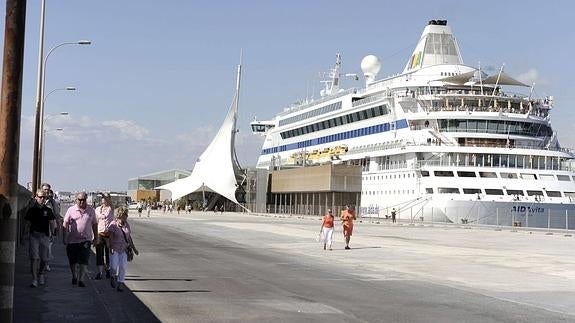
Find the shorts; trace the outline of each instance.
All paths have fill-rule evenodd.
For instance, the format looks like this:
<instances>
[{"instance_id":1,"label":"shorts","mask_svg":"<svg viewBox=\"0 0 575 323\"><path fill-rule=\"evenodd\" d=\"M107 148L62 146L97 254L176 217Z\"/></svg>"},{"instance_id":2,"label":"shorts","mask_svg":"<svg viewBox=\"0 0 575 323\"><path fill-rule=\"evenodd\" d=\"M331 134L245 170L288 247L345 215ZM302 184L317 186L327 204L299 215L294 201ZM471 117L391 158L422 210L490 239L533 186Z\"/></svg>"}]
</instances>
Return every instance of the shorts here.
<instances>
[{"instance_id":1,"label":"shorts","mask_svg":"<svg viewBox=\"0 0 575 323\"><path fill-rule=\"evenodd\" d=\"M49 252L48 254L50 240L48 236L44 233L38 232L30 232L29 254L31 259L39 259L43 261L48 261L49 257Z\"/></svg>"},{"instance_id":2,"label":"shorts","mask_svg":"<svg viewBox=\"0 0 575 323\"><path fill-rule=\"evenodd\" d=\"M350 236L352 236L353 230L353 226L343 226L343 234L345 237Z\"/></svg>"},{"instance_id":3,"label":"shorts","mask_svg":"<svg viewBox=\"0 0 575 323\"><path fill-rule=\"evenodd\" d=\"M66 246L66 250L68 259L70 265L78 264L85 265L89 265L89 259L91 251L90 246L91 248L91 241L85 241L80 243L71 243Z\"/></svg>"}]
</instances>

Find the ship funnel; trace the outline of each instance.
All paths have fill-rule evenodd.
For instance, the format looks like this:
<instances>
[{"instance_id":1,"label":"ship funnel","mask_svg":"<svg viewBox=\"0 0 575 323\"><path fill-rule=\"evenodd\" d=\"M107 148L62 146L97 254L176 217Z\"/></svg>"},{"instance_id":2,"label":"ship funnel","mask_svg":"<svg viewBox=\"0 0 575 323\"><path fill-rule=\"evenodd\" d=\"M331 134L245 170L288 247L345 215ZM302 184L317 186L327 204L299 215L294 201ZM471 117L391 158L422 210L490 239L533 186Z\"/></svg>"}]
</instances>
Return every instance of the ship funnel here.
<instances>
[{"instance_id":1,"label":"ship funnel","mask_svg":"<svg viewBox=\"0 0 575 323\"><path fill-rule=\"evenodd\" d=\"M426 67L435 65L446 64L462 65L463 62L458 45L446 20L431 20L425 28L420 39L403 72L411 72Z\"/></svg>"},{"instance_id":2,"label":"ship funnel","mask_svg":"<svg viewBox=\"0 0 575 323\"><path fill-rule=\"evenodd\" d=\"M361 68L363 73L366 78L366 85L367 85L375 81L375 79L381 68L381 64L379 58L374 55L368 55L363 58L361 62Z\"/></svg>"}]
</instances>

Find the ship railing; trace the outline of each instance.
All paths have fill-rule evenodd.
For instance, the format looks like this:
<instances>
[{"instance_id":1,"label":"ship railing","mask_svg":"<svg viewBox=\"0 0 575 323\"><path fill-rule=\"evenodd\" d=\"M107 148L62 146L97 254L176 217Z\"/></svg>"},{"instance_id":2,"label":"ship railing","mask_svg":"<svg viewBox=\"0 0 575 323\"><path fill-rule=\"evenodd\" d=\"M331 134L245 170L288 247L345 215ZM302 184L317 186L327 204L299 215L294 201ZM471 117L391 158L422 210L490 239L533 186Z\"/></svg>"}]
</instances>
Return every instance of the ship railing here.
<instances>
[{"instance_id":1,"label":"ship railing","mask_svg":"<svg viewBox=\"0 0 575 323\"><path fill-rule=\"evenodd\" d=\"M471 161L451 161L447 159L443 159L425 160L421 160L416 162L417 164L416 168L421 169L428 167L455 167L453 168L468 167L493 168L494 169L514 169L521 170L519 169L540 170L565 171L575 172L575 165L565 164L557 165L555 164L548 167L531 167L528 165L509 165L505 166L482 164L478 164Z\"/></svg>"},{"instance_id":2,"label":"ship railing","mask_svg":"<svg viewBox=\"0 0 575 323\"><path fill-rule=\"evenodd\" d=\"M421 108L428 112L449 112L458 111L471 113L474 112L490 112L509 113L527 115L543 118L548 118L551 105L550 99L532 99L528 100L522 97L515 96L487 95L460 94L456 93L451 94L441 93L430 94L426 93L422 94L417 94L416 98ZM403 94L398 95L403 97Z\"/></svg>"},{"instance_id":3,"label":"ship railing","mask_svg":"<svg viewBox=\"0 0 575 323\"><path fill-rule=\"evenodd\" d=\"M396 140L398 141L390 142L385 142L373 144L358 146L353 147L349 149L348 154L362 153L391 149L403 148L408 144L406 141L402 140Z\"/></svg>"},{"instance_id":4,"label":"ship railing","mask_svg":"<svg viewBox=\"0 0 575 323\"><path fill-rule=\"evenodd\" d=\"M385 95L375 95L377 96L372 96L362 99L355 101L352 103L352 107L355 107L367 104L387 98L387 96Z\"/></svg>"},{"instance_id":5,"label":"ship railing","mask_svg":"<svg viewBox=\"0 0 575 323\"><path fill-rule=\"evenodd\" d=\"M302 110L306 108L320 104L349 94L357 93L358 88L350 88L350 89L328 96L309 102L305 102L301 104L297 103L291 106L286 108L277 115L280 117L294 112Z\"/></svg>"},{"instance_id":6,"label":"ship railing","mask_svg":"<svg viewBox=\"0 0 575 323\"><path fill-rule=\"evenodd\" d=\"M471 147L494 148L518 149L540 150L549 151L565 152L575 157L575 150L569 148L537 146L527 145L511 145L511 146L499 144L461 144L458 146L465 147Z\"/></svg>"},{"instance_id":7,"label":"ship railing","mask_svg":"<svg viewBox=\"0 0 575 323\"><path fill-rule=\"evenodd\" d=\"M455 112L455 111L471 113L476 112L492 112L507 113L523 115L527 115L541 118L543 119L548 118L549 114L548 111L541 109L530 109L520 108L516 109L516 108L480 106L459 105L457 106L445 106L423 107L428 112Z\"/></svg>"},{"instance_id":8,"label":"ship railing","mask_svg":"<svg viewBox=\"0 0 575 323\"><path fill-rule=\"evenodd\" d=\"M412 225L434 225L453 226L469 228L473 227L492 228L498 230L511 227L513 231L522 230L547 232L566 233L569 237L575 228L575 207L560 205L554 207L548 203L541 207L541 202L524 201L512 206L498 206L493 208L491 212L487 213L482 212L484 200L476 200L471 207L439 207L432 205L433 200L431 196L419 199L423 202L405 206L373 204L359 208L364 220L377 221L383 220L391 221L391 212L394 208L396 212L396 222Z\"/></svg>"}]
</instances>

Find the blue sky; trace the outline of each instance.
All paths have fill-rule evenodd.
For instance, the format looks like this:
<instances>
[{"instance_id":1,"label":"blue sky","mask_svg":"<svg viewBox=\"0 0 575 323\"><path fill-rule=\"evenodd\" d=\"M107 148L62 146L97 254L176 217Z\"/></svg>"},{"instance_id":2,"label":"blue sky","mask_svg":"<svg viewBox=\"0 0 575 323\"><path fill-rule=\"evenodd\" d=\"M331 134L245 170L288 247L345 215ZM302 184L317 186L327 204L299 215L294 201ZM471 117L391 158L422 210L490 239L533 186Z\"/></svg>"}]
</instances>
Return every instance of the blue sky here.
<instances>
[{"instance_id":1,"label":"blue sky","mask_svg":"<svg viewBox=\"0 0 575 323\"><path fill-rule=\"evenodd\" d=\"M47 132L44 177L57 190L105 189L126 191L128 178L172 168L190 168L220 126L234 94L236 66L243 48L243 72L237 147L241 165L255 165L263 138L251 135L249 123L253 118L268 119L290 104L307 96L313 90L317 99L321 85L317 74L332 67L336 53L342 53L344 72L360 74L360 61L365 55L374 54L382 60L381 77L401 72L428 21L432 19L446 19L457 37L465 64L475 66L479 63L492 75L504 62L506 72L525 81L536 82L535 93L540 96L554 95L556 102L552 117L553 125L563 146L574 147L575 101L572 55L575 38L572 17L575 8L570 1L348 1L197 1L187 0L155 1L117 1L47 0L45 42L45 52L61 42L88 39L94 43L89 46L64 46L53 52L47 64L46 92L68 86L78 87L76 92L56 91L46 99L45 115L69 112L67 117L51 117L46 122L46 129L65 128L62 132ZM39 31L40 1L28 1L22 110L19 181L23 185L30 181ZM345 87L362 86L362 80L344 82Z\"/></svg>"}]
</instances>

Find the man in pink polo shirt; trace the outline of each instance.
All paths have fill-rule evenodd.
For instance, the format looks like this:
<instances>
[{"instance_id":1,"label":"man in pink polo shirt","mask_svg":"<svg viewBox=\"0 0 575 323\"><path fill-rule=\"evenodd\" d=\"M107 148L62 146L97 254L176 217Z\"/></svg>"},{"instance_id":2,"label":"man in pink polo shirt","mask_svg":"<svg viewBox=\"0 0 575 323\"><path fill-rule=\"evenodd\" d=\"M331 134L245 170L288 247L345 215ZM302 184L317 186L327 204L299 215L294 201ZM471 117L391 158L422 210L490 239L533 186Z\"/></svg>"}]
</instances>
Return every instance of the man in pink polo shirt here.
<instances>
[{"instance_id":1,"label":"man in pink polo shirt","mask_svg":"<svg viewBox=\"0 0 575 323\"><path fill-rule=\"evenodd\" d=\"M89 261L91 243L97 244L98 235L97 218L94 209L87 204L87 195L84 191L76 194L76 204L70 207L66 213L63 222L64 231L67 232L67 244L66 249L70 267L73 276L72 283L74 285L78 284L79 287L85 287L85 275Z\"/></svg>"}]
</instances>

